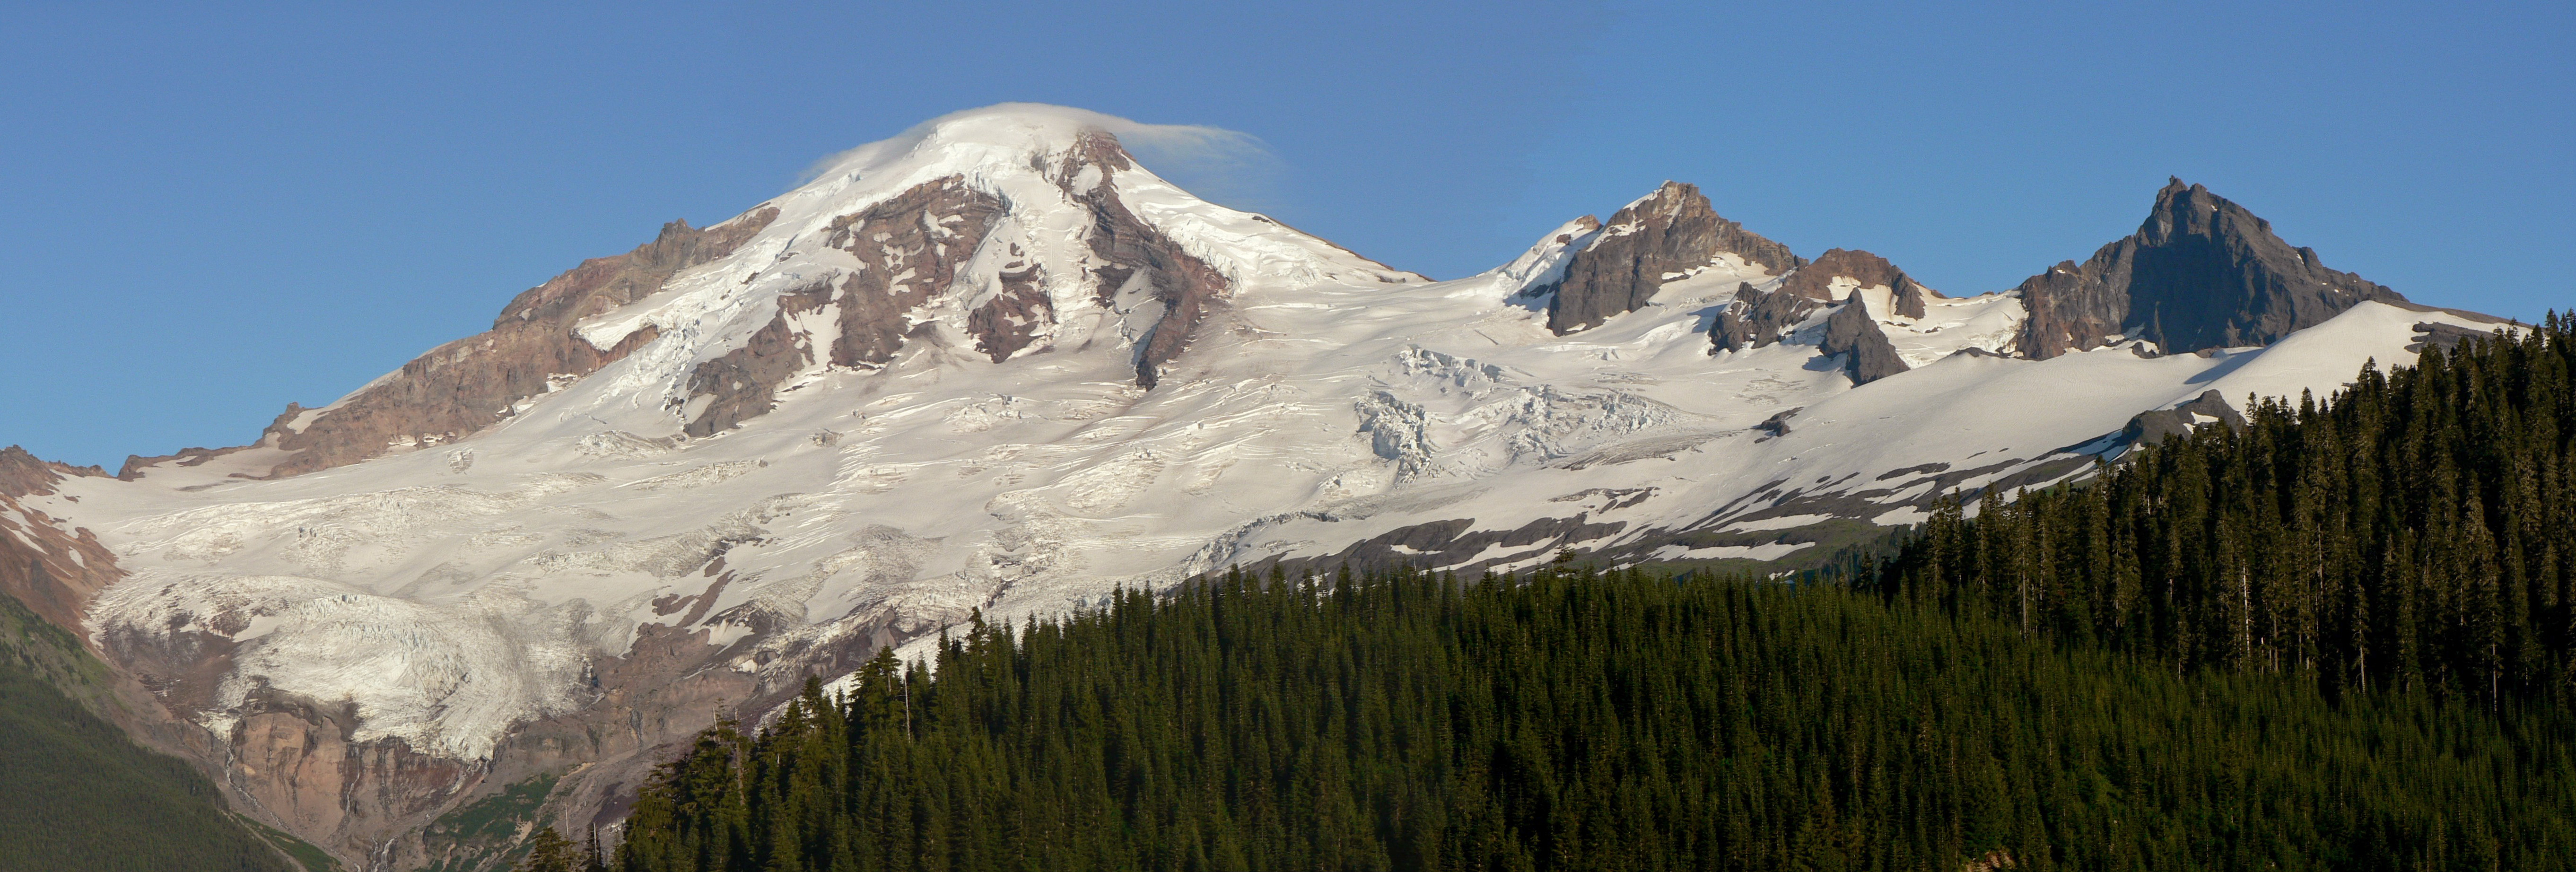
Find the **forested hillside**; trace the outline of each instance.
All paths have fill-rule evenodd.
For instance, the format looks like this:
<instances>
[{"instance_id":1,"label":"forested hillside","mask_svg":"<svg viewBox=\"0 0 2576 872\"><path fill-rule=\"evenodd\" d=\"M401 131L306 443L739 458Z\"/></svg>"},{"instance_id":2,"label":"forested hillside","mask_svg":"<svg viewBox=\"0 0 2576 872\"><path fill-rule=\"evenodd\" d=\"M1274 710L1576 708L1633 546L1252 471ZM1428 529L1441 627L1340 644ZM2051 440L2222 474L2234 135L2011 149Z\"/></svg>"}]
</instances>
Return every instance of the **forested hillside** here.
<instances>
[{"instance_id":1,"label":"forested hillside","mask_svg":"<svg viewBox=\"0 0 2576 872\"><path fill-rule=\"evenodd\" d=\"M185 762L136 745L121 729L89 708L115 704L106 686L105 669L69 633L44 621L11 596L0 592L0 872L224 870L245 872L294 869L283 851L291 851L312 870L329 869L329 860L310 846L228 812L218 787Z\"/></svg>"},{"instance_id":2,"label":"forested hillside","mask_svg":"<svg viewBox=\"0 0 2576 872\"><path fill-rule=\"evenodd\" d=\"M2576 387L2575 322L2553 314L2539 331L2424 350L2417 364L2385 374L2370 368L2333 401L2259 402L2242 431L2213 425L2153 447L2079 485L2003 500L1989 491L1974 520L1946 505L1892 564L1861 583L1898 601L1999 618L2023 630L2155 657L2176 666L2308 676L2332 691L2423 689L2496 708L2514 697L2565 700L2576 675Z\"/></svg>"},{"instance_id":3,"label":"forested hillside","mask_svg":"<svg viewBox=\"0 0 2576 872\"><path fill-rule=\"evenodd\" d=\"M966 627L923 665L881 654L838 699L815 686L770 727L713 729L642 791L621 841L594 861L552 835L529 867L652 870L1295 869L2563 869L2576 857L2576 717L2568 706L2571 634L2570 322L2553 315L2545 328L2516 340L2474 342L2391 373L2366 372L2337 400L2261 406L2243 432L2214 428L2140 452L2083 484L1939 513L1896 558L1841 581L1801 584L1602 572L1568 561L1530 574L1469 580L1412 571L1324 578L1226 576L1048 623Z\"/></svg>"}]
</instances>

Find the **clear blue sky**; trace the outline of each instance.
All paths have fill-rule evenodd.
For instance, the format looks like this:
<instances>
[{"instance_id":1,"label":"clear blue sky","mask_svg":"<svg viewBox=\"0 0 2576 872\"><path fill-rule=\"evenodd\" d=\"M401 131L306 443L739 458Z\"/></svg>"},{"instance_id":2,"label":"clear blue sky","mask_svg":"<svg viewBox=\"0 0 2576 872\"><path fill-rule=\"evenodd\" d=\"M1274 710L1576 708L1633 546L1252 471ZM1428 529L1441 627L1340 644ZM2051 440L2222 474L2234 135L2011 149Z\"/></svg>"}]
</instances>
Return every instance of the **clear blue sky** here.
<instances>
[{"instance_id":1,"label":"clear blue sky","mask_svg":"<svg viewBox=\"0 0 2576 872\"><path fill-rule=\"evenodd\" d=\"M1259 138L1268 159L1167 172L1218 201L1258 209L1400 267L1451 278L1499 264L1563 219L1612 210L1669 177L1700 184L1724 214L1811 257L1831 246L1869 248L1951 294L1997 290L2133 230L2168 174L2203 183L2265 216L2292 242L2422 301L2530 318L2576 304L2576 6L2561 2L2495 4L1959 4L1213 3L717 3L381 10L362 4L251 8L12 3L0 50L0 440L79 464L247 441L289 401L322 404L439 343L483 330L508 298L585 258L626 251L672 217L712 223L785 189L816 159L958 109L1019 100L1075 105L1148 122L1217 125Z\"/></svg>"}]
</instances>

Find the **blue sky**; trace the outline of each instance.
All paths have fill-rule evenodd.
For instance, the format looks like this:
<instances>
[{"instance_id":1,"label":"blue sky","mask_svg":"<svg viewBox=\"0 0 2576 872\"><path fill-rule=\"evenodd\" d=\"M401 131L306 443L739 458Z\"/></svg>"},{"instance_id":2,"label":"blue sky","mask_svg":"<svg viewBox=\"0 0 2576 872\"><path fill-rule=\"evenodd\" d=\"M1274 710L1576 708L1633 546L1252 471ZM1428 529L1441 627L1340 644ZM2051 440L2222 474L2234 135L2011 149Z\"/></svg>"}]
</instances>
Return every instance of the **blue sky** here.
<instances>
[{"instance_id":1,"label":"blue sky","mask_svg":"<svg viewBox=\"0 0 2576 872\"><path fill-rule=\"evenodd\" d=\"M437 10L13 3L0 46L0 383L0 440L79 464L249 441L288 401L322 404L439 343L483 330L507 299L580 261L633 248L671 218L713 223L787 188L816 159L954 110L1016 100L1076 105L1145 122L1213 125L1254 136L1268 152L1158 169L1218 201L1260 210L1392 264L1446 279L1497 265L1563 219L1613 210L1668 177L1700 184L1723 214L1811 256L1835 246L1872 249L1948 293L1994 291L2133 230L2168 174L2204 184L2267 217L2288 240L2421 301L2524 317L2576 305L2576 8L2562 2L2402 7L2362 3L1943 4L1331 3L1290 5L1193 3L453 5Z\"/></svg>"}]
</instances>

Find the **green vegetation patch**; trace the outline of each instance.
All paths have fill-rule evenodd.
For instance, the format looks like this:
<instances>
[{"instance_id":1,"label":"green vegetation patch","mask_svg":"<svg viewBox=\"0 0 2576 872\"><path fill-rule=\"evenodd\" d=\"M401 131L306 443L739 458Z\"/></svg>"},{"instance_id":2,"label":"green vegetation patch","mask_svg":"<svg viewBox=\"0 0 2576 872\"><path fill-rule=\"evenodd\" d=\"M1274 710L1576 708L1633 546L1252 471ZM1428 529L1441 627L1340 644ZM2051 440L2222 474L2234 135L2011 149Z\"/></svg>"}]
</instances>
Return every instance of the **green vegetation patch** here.
<instances>
[{"instance_id":1,"label":"green vegetation patch","mask_svg":"<svg viewBox=\"0 0 2576 872\"><path fill-rule=\"evenodd\" d=\"M172 872L176 870L248 870L290 872L289 859L226 812L218 788L185 762L138 747L119 729L55 687L44 676L65 674L58 668L39 673L14 651L0 654L0 786L0 871ZM0 595L0 601L23 612L14 599Z\"/></svg>"},{"instance_id":2,"label":"green vegetation patch","mask_svg":"<svg viewBox=\"0 0 2576 872\"><path fill-rule=\"evenodd\" d=\"M424 849L433 860L425 872L469 872L505 868L511 860L527 853L521 831L536 821L559 776L548 772L510 785L492 795L453 810L433 822L423 833Z\"/></svg>"}]
</instances>

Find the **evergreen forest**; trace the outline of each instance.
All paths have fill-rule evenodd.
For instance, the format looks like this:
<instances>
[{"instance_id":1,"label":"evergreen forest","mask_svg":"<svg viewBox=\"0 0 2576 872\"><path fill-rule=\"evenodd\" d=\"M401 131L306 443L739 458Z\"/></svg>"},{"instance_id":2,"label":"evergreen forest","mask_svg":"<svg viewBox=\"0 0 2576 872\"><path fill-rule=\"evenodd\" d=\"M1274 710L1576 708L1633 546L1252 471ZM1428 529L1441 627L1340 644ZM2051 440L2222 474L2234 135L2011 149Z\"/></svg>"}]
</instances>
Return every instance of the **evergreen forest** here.
<instances>
[{"instance_id":1,"label":"evergreen forest","mask_svg":"<svg viewBox=\"0 0 2576 872\"><path fill-rule=\"evenodd\" d=\"M184 761L140 746L98 710L119 704L108 687L106 666L90 656L77 638L25 608L15 597L0 593L0 738L0 856L0 872L182 872L285 872L301 864L314 872L330 869L330 860L315 848L229 811L216 784Z\"/></svg>"},{"instance_id":2,"label":"evergreen forest","mask_svg":"<svg viewBox=\"0 0 2576 872\"><path fill-rule=\"evenodd\" d=\"M2564 869L2576 862L2576 461L2575 320L2553 314L2538 330L2427 350L2415 366L2366 372L2333 398L2257 404L2243 430L2216 426L2137 450L2068 486L1941 507L1888 559L1818 580L1662 576L1560 561L1522 574L1466 578L1402 568L1316 577L1225 573L1165 593L1123 592L1106 608L1012 626L972 621L917 663L882 652L839 694L810 681L802 698L763 728L721 723L643 787L622 836L582 847L546 830L522 869L637 872L887 870L1813 869L1817 870Z\"/></svg>"}]
</instances>

